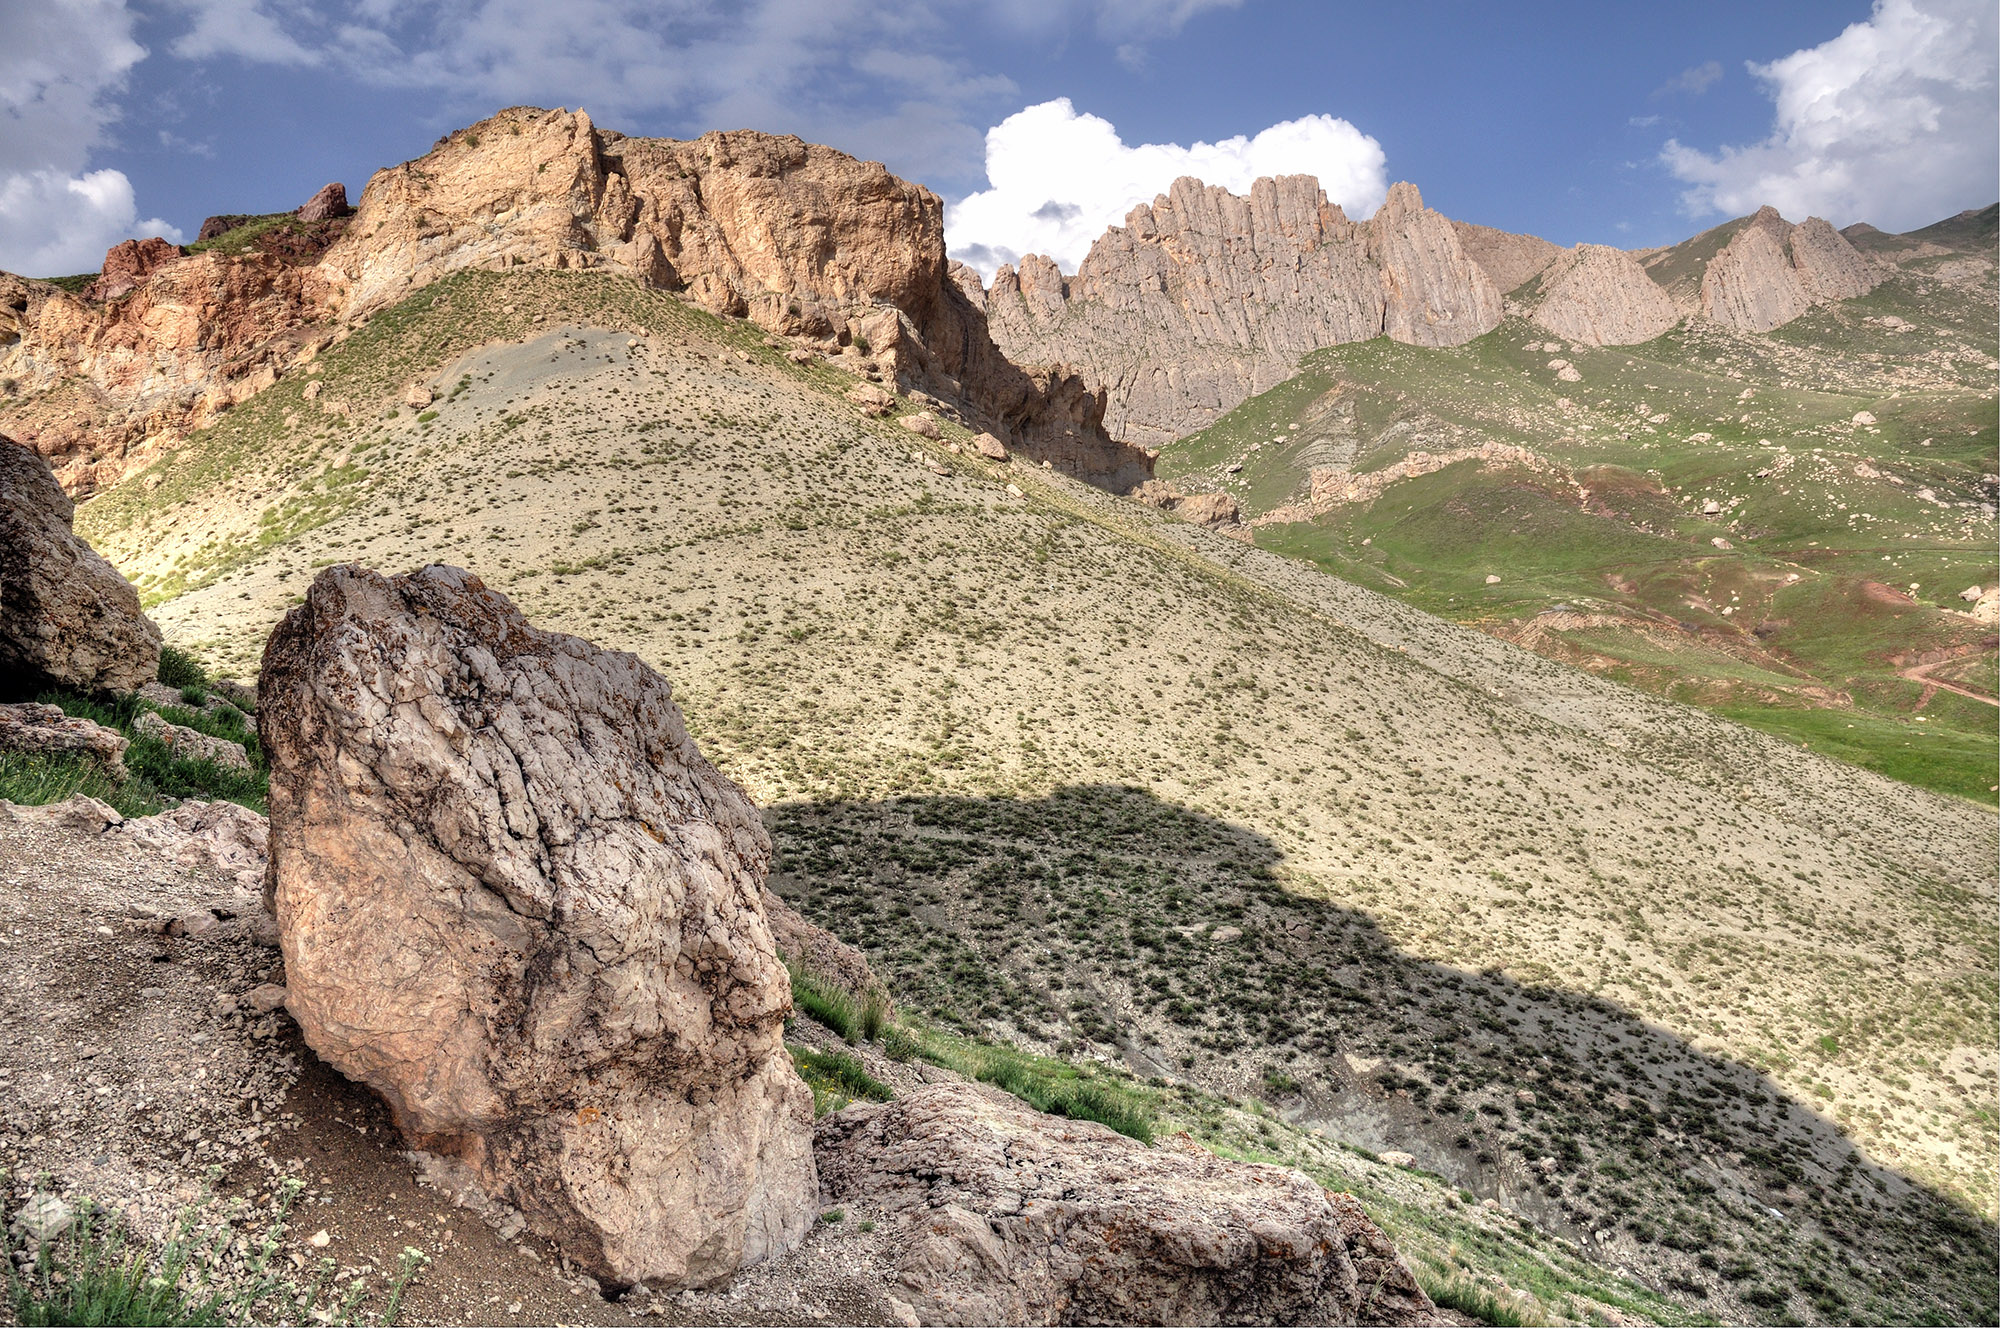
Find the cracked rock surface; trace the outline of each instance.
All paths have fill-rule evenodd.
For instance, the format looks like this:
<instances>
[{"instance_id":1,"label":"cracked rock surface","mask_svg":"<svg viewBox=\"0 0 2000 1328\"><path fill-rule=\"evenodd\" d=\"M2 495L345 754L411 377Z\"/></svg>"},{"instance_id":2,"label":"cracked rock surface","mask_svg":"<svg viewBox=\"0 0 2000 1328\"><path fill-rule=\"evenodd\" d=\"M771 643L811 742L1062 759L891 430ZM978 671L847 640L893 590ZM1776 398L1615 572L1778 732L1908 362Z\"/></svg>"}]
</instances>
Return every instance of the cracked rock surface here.
<instances>
[{"instance_id":1,"label":"cracked rock surface","mask_svg":"<svg viewBox=\"0 0 2000 1328\"><path fill-rule=\"evenodd\" d=\"M1352 1197L1328 1193L1300 1172L1269 1165L1226 1161L1182 1139L1150 1148L1096 1123L1045 1116L978 1084L946 1083L908 1090L891 1102L848 1106L819 1124L822 1175L829 1200L878 1210L895 1229L895 1291L926 1324L1191 1323L1436 1323L1444 1320Z\"/></svg>"},{"instance_id":2,"label":"cracked rock surface","mask_svg":"<svg viewBox=\"0 0 2000 1328\"><path fill-rule=\"evenodd\" d=\"M791 995L760 903L770 843L752 803L695 748L665 681L633 656L532 627L510 602L462 570L436 565L397 579L345 565L326 570L270 639L259 684L259 728L271 762L269 891L283 938L290 1010L315 1052L381 1094L412 1144L454 1157L578 1264L607 1282L709 1283L793 1247L811 1222L817 1185L811 1149L811 1098L781 1045Z\"/></svg>"}]
</instances>

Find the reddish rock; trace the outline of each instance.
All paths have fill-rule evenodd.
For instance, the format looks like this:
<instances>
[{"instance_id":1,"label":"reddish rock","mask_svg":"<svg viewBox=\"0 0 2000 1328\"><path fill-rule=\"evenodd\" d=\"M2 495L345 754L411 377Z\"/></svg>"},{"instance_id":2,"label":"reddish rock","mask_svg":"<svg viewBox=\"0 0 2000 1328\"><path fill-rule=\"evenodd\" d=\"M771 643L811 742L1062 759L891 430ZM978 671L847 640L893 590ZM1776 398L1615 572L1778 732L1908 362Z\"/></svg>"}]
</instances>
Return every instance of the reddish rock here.
<instances>
[{"instance_id":1,"label":"reddish rock","mask_svg":"<svg viewBox=\"0 0 2000 1328\"><path fill-rule=\"evenodd\" d=\"M299 222L314 223L349 216L353 211L347 200L344 183L334 182L324 186L296 211Z\"/></svg>"},{"instance_id":2,"label":"reddish rock","mask_svg":"<svg viewBox=\"0 0 2000 1328\"><path fill-rule=\"evenodd\" d=\"M182 256L179 247L160 237L126 240L114 246L107 252L99 278L89 289L91 298L102 301L118 299L136 289L154 270Z\"/></svg>"},{"instance_id":3,"label":"reddish rock","mask_svg":"<svg viewBox=\"0 0 2000 1328\"><path fill-rule=\"evenodd\" d=\"M219 237L240 226L257 219L253 214L223 214L206 218L202 224L197 236L197 243L205 242Z\"/></svg>"}]
</instances>

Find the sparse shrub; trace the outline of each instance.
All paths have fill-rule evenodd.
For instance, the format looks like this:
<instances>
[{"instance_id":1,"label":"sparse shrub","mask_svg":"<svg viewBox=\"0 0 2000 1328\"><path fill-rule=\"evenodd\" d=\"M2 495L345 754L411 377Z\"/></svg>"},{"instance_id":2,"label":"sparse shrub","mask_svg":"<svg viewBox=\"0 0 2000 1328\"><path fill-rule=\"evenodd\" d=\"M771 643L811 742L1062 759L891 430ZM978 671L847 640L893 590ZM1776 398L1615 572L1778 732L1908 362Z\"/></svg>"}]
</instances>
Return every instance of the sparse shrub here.
<instances>
[{"instance_id":1,"label":"sparse shrub","mask_svg":"<svg viewBox=\"0 0 2000 1328\"><path fill-rule=\"evenodd\" d=\"M843 1052L823 1053L799 1046L787 1046L801 1077L813 1093L816 1119L844 1107L857 1098L884 1102L894 1096L892 1090L868 1074L858 1059Z\"/></svg>"},{"instance_id":2,"label":"sparse shrub","mask_svg":"<svg viewBox=\"0 0 2000 1328\"><path fill-rule=\"evenodd\" d=\"M204 669L196 658L181 648L169 644L162 646L157 676L158 680L166 686L183 689L205 689L210 681Z\"/></svg>"},{"instance_id":3,"label":"sparse shrub","mask_svg":"<svg viewBox=\"0 0 2000 1328\"><path fill-rule=\"evenodd\" d=\"M1439 1273L1421 1264L1417 1270L1417 1280L1436 1305L1443 1309L1453 1310L1478 1322L1510 1328L1519 1328L1528 1321L1516 1307L1503 1301L1490 1291L1458 1272Z\"/></svg>"}]
</instances>

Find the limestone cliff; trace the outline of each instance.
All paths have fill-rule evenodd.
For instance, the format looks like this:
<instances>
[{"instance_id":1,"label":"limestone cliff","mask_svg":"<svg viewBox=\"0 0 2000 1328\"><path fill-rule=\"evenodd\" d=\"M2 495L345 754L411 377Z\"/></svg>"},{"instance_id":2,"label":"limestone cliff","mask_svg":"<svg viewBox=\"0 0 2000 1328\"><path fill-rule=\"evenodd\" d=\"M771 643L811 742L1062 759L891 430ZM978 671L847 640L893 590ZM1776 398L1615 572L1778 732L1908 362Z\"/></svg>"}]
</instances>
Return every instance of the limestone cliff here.
<instances>
[{"instance_id":1,"label":"limestone cliff","mask_svg":"<svg viewBox=\"0 0 2000 1328\"><path fill-rule=\"evenodd\" d=\"M1134 487L1152 473L1145 450L1113 443L1102 428L1103 400L1071 369L1015 365L993 343L983 315L948 268L940 199L881 167L798 139L744 131L712 134L691 142L632 138L595 128L587 113L515 108L443 139L425 156L375 174L338 240L309 266L266 254L181 256L151 243L106 265L110 302L0 274L0 378L12 383L0 403L11 432L50 459L72 493L109 482L268 383L342 330L445 274L470 267L604 268L677 293L718 314L750 318L776 333L816 340L825 351L861 345L885 377L935 396L1035 458L1116 490Z\"/></svg>"},{"instance_id":2,"label":"limestone cliff","mask_svg":"<svg viewBox=\"0 0 2000 1328\"><path fill-rule=\"evenodd\" d=\"M1494 228L1453 220L1451 224L1466 255L1486 272L1500 292L1512 292L1538 275L1564 252L1560 246L1535 236L1506 232Z\"/></svg>"},{"instance_id":3,"label":"limestone cliff","mask_svg":"<svg viewBox=\"0 0 2000 1328\"><path fill-rule=\"evenodd\" d=\"M1595 346L1636 344L1659 336L1677 323L1680 317L1671 299L1630 253L1605 246L1585 244L1564 252L1542 273L1541 294L1531 315L1533 321L1569 340Z\"/></svg>"},{"instance_id":4,"label":"limestone cliff","mask_svg":"<svg viewBox=\"0 0 2000 1328\"><path fill-rule=\"evenodd\" d=\"M1765 332L1793 320L1817 303L1859 296L1872 289L1881 279L1872 265L1829 223L1817 217L1795 226L1768 205L1760 209L1708 263L1700 286L1701 313L1717 322L1746 331Z\"/></svg>"},{"instance_id":5,"label":"limestone cliff","mask_svg":"<svg viewBox=\"0 0 2000 1328\"><path fill-rule=\"evenodd\" d=\"M1259 179L1245 198L1186 177L1098 239L1072 279L1065 279L1052 262L1035 255L997 271L984 308L995 339L1016 362L1078 364L1088 384L1109 394L1105 425L1114 436L1146 446L1171 441L1289 376L1300 356L1319 347L1386 335L1420 346L1458 345L1498 325L1502 301L1493 279L1467 256L1450 221L1424 206L1415 186L1398 183L1373 219L1356 224L1327 199L1312 176Z\"/></svg>"}]
</instances>

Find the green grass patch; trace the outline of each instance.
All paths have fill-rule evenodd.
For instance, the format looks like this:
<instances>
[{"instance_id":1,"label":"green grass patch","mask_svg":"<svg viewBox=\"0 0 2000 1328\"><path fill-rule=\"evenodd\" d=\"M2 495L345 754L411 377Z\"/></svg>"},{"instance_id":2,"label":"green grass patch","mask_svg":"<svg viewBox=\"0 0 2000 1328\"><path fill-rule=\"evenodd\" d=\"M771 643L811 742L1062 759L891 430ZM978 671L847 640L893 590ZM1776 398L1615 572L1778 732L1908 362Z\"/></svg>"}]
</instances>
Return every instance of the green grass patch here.
<instances>
[{"instance_id":1,"label":"green grass patch","mask_svg":"<svg viewBox=\"0 0 2000 1328\"><path fill-rule=\"evenodd\" d=\"M1954 727L1886 717L1859 709L1784 709L1755 706L1717 707L1717 713L1742 724L1806 746L1812 750L1908 783L1991 805L2000 801L1992 786L1996 783L1995 738L1991 732L1970 733Z\"/></svg>"},{"instance_id":2,"label":"green grass patch","mask_svg":"<svg viewBox=\"0 0 2000 1328\"><path fill-rule=\"evenodd\" d=\"M259 812L267 811L268 770L255 734L233 707L212 714L192 707L155 706L129 694L109 701L60 690L44 692L35 699L122 733L130 743L124 760L131 777L122 785L113 784L93 762L10 760L0 763L0 788L11 788L27 796L0 795L21 804L42 805L80 792L99 797L127 817L153 814L177 801L218 799L236 802ZM139 715L151 709L168 722L243 745L253 767L249 771L178 757L159 739L137 732L133 726Z\"/></svg>"},{"instance_id":3,"label":"green grass patch","mask_svg":"<svg viewBox=\"0 0 2000 1328\"><path fill-rule=\"evenodd\" d=\"M1061 1061L986 1041L964 1038L927 1028L912 1030L920 1057L973 1079L1002 1088L1040 1111L1073 1119L1090 1120L1149 1144L1154 1136L1156 1117L1148 1092L1135 1085Z\"/></svg>"},{"instance_id":4,"label":"green grass patch","mask_svg":"<svg viewBox=\"0 0 2000 1328\"><path fill-rule=\"evenodd\" d=\"M788 1044L788 1049L799 1073L813 1093L816 1119L838 1109L855 1100L888 1101L895 1095L887 1085L869 1075L857 1057L841 1052L824 1053L800 1046Z\"/></svg>"},{"instance_id":5,"label":"green grass patch","mask_svg":"<svg viewBox=\"0 0 2000 1328\"><path fill-rule=\"evenodd\" d=\"M870 992L859 998L838 985L811 972L802 965L786 959L795 1009L827 1027L850 1043L864 1039L872 1042L881 1037L887 1022L888 1004L880 992Z\"/></svg>"}]
</instances>

